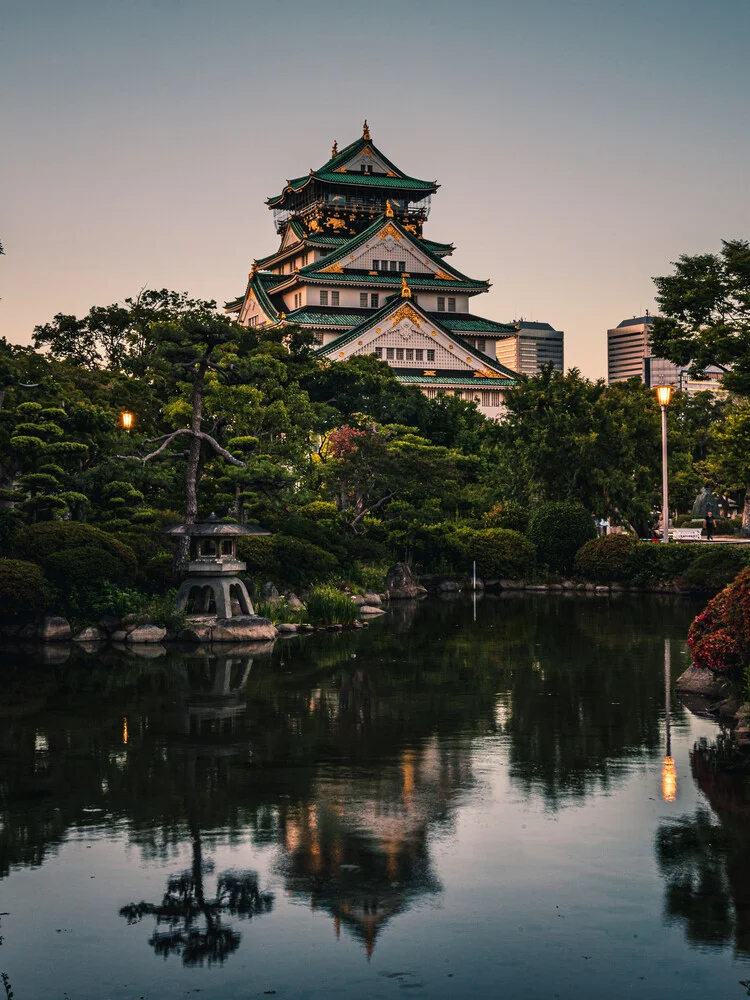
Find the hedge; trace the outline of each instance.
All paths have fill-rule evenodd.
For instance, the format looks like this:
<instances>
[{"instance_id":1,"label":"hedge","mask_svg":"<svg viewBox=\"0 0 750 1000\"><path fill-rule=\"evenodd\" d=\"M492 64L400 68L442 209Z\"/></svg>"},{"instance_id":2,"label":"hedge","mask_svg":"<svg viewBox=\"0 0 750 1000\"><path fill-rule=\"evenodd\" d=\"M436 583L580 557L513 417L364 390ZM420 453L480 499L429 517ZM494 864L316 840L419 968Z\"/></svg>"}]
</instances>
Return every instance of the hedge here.
<instances>
[{"instance_id":1,"label":"hedge","mask_svg":"<svg viewBox=\"0 0 750 1000\"><path fill-rule=\"evenodd\" d=\"M13 612L36 611L46 608L52 600L52 591L40 567L35 563L25 560L1 558L0 563L0 603L3 611Z\"/></svg>"},{"instance_id":2,"label":"hedge","mask_svg":"<svg viewBox=\"0 0 750 1000\"><path fill-rule=\"evenodd\" d=\"M596 537L595 523L590 513L580 505L566 501L552 501L538 504L531 512L527 532L527 536L535 546L539 563L554 571L567 573L572 570L574 559L579 548L588 540Z\"/></svg>"},{"instance_id":3,"label":"hedge","mask_svg":"<svg viewBox=\"0 0 750 1000\"><path fill-rule=\"evenodd\" d=\"M132 579L137 569L137 558L131 547L98 528L84 523L72 521L62 522L51 521L27 526L17 533L13 541L13 555L40 565L50 579L62 586L72 582L71 575L75 574L77 583L91 586L106 580L117 583L124 583Z\"/></svg>"},{"instance_id":4,"label":"hedge","mask_svg":"<svg viewBox=\"0 0 750 1000\"><path fill-rule=\"evenodd\" d=\"M739 573L733 584L723 590L709 602L704 611L695 618L688 631L688 643L697 666L709 669L716 673L737 677L750 665L750 566Z\"/></svg>"},{"instance_id":5,"label":"hedge","mask_svg":"<svg viewBox=\"0 0 750 1000\"><path fill-rule=\"evenodd\" d=\"M589 540L579 549L574 558L574 572L576 576L593 583L606 584L614 582L630 584L633 573L635 550L639 544L633 536L622 534L613 534Z\"/></svg>"}]
</instances>

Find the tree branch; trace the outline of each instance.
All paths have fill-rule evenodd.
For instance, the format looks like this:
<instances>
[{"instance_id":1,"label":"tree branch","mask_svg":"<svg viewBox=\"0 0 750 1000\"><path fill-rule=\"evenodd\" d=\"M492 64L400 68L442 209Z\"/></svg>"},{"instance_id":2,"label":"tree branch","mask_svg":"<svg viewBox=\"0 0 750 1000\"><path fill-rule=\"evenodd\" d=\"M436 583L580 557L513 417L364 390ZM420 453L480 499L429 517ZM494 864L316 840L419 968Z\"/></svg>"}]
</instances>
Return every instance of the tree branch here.
<instances>
[{"instance_id":1,"label":"tree branch","mask_svg":"<svg viewBox=\"0 0 750 1000\"><path fill-rule=\"evenodd\" d=\"M143 444L152 444L162 440L161 445L155 450L146 455L117 455L121 459L132 459L137 460L144 464L160 455L171 443L176 437L185 434L195 437L208 443L213 449L218 454L231 464L240 468L247 468L247 463L238 459L221 446L211 435L201 431L195 432L190 428L182 428L155 439L147 439Z\"/></svg>"}]
</instances>

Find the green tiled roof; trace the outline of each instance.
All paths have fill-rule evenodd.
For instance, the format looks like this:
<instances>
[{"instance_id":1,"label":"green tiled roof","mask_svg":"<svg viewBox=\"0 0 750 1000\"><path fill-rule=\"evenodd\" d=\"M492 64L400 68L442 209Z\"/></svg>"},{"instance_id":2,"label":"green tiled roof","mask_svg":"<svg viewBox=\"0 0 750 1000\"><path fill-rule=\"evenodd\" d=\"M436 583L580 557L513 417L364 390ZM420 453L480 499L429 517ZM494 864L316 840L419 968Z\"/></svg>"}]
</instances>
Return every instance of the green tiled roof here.
<instances>
[{"instance_id":1,"label":"green tiled roof","mask_svg":"<svg viewBox=\"0 0 750 1000\"><path fill-rule=\"evenodd\" d=\"M224 310L230 310L234 309L242 304L244 300L244 295L231 300L224 303Z\"/></svg>"},{"instance_id":2,"label":"green tiled roof","mask_svg":"<svg viewBox=\"0 0 750 1000\"><path fill-rule=\"evenodd\" d=\"M302 276L314 275L337 260L342 261L343 257L358 250L370 240L374 238L385 225L392 225L401 235L406 240L427 256L434 263L436 268L454 276L458 280L454 281L443 279L427 278L423 279L415 275L408 280L416 286L425 286L426 282L431 282L430 286L457 288L461 285L486 288L487 283L470 278L451 266L430 250L425 241L421 241L401 225L398 220L382 215L360 233L352 237L342 246L323 260L316 261L299 270ZM393 283L393 278L388 275L368 276L368 282L377 283L377 279L382 278L385 283ZM364 274L352 276L339 274L325 276L338 279L354 277L364 281ZM400 274L396 281L396 286L400 287Z\"/></svg>"},{"instance_id":3,"label":"green tiled roof","mask_svg":"<svg viewBox=\"0 0 750 1000\"><path fill-rule=\"evenodd\" d=\"M443 326L452 331L470 333L482 333L505 335L516 333L516 329L513 325L503 324L480 317L464 313L446 313L442 312L428 314L433 318L440 322Z\"/></svg>"},{"instance_id":4,"label":"green tiled roof","mask_svg":"<svg viewBox=\"0 0 750 1000\"><path fill-rule=\"evenodd\" d=\"M517 378L517 373L479 351L454 333L443 326L442 321L435 319L435 314L428 313L422 309L410 299L405 300L398 297L389 300L382 308L366 316L354 327L326 345L319 347L315 353L319 355L325 355L344 346L360 336L362 332L387 318L389 314L397 309L406 301L429 322L443 329L451 338L461 350L466 352L482 363L484 367L510 378Z\"/></svg>"},{"instance_id":5,"label":"green tiled roof","mask_svg":"<svg viewBox=\"0 0 750 1000\"><path fill-rule=\"evenodd\" d=\"M397 271L392 275L371 275L361 272L357 274L321 273L305 273L303 268L299 276L307 283L321 283L333 285L342 284L354 284L376 288L390 288L398 291L401 286L401 276ZM478 291L486 291L490 286L484 282L471 279L449 281L445 279L437 279L429 275L421 275L409 272L410 276L407 280L411 289L417 292L424 290L467 292ZM295 275L284 275L285 280L291 279Z\"/></svg>"},{"instance_id":6,"label":"green tiled roof","mask_svg":"<svg viewBox=\"0 0 750 1000\"><path fill-rule=\"evenodd\" d=\"M438 255L447 254L451 254L455 248L452 244L439 243L425 238L419 240L420 245L430 250L434 254Z\"/></svg>"},{"instance_id":7,"label":"green tiled roof","mask_svg":"<svg viewBox=\"0 0 750 1000\"><path fill-rule=\"evenodd\" d=\"M412 375L397 373L397 378L401 383L428 385L433 384L437 387L448 385L458 387L471 388L475 387L508 388L517 384L517 380L512 377L504 377L500 376L496 379L468 376L443 375L436 368L436 376Z\"/></svg>"},{"instance_id":8,"label":"green tiled roof","mask_svg":"<svg viewBox=\"0 0 750 1000\"><path fill-rule=\"evenodd\" d=\"M435 191L438 186L435 182L421 180L409 177L392 177L381 175L354 173L327 172L317 172L289 180L280 195L268 197L266 204L271 208L283 201L285 195L290 188L294 192L301 190L308 182L316 180L329 184L349 186L362 186L397 191L411 190L424 192L424 196Z\"/></svg>"},{"instance_id":9,"label":"green tiled roof","mask_svg":"<svg viewBox=\"0 0 750 1000\"><path fill-rule=\"evenodd\" d=\"M349 328L358 324L368 315L374 315L374 310L363 309L359 310L348 310L344 309L329 311L323 310L317 311L315 307L303 307L287 314L287 322L303 325L314 325L320 327L324 326Z\"/></svg>"}]
</instances>

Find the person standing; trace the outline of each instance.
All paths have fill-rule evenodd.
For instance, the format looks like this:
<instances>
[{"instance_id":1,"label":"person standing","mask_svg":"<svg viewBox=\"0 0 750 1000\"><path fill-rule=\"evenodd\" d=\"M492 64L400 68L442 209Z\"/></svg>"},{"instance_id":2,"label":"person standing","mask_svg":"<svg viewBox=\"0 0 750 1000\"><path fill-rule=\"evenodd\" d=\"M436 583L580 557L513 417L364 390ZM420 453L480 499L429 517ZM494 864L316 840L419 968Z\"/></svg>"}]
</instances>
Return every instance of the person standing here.
<instances>
[{"instance_id":1,"label":"person standing","mask_svg":"<svg viewBox=\"0 0 750 1000\"><path fill-rule=\"evenodd\" d=\"M714 518L711 510L708 510L705 518L704 525L706 532L706 540L711 541L713 537L714 523Z\"/></svg>"}]
</instances>

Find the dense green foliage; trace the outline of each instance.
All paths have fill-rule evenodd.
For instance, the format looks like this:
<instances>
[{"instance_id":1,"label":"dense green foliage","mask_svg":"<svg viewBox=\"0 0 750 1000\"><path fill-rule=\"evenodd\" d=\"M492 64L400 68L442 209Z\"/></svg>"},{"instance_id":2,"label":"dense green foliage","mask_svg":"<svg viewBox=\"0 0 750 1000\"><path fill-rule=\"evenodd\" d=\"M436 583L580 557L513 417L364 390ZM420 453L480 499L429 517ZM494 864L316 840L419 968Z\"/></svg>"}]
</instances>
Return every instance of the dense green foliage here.
<instances>
[{"instance_id":1,"label":"dense green foliage","mask_svg":"<svg viewBox=\"0 0 750 1000\"><path fill-rule=\"evenodd\" d=\"M738 574L750 563L750 553L747 548L738 546L719 545L706 551L702 549L677 581L679 587L707 594L715 594L733 581Z\"/></svg>"},{"instance_id":2,"label":"dense green foliage","mask_svg":"<svg viewBox=\"0 0 750 1000\"><path fill-rule=\"evenodd\" d=\"M612 534L588 540L576 553L574 561L574 569L575 575L585 581L599 584L622 583L631 583L636 550L639 543L632 536L624 534Z\"/></svg>"},{"instance_id":3,"label":"dense green foliage","mask_svg":"<svg viewBox=\"0 0 750 1000\"><path fill-rule=\"evenodd\" d=\"M536 565L570 573L574 552L593 535L593 515L647 533L660 504L660 414L651 393L638 382L608 385L549 370L521 382L507 397L508 419L501 424L484 418L473 403L449 394L432 399L399 382L390 366L369 355L333 364L313 354L309 336L295 328L269 330L240 327L217 313L212 305L166 290L149 290L121 305L97 307L81 318L60 314L36 330L34 343L46 353L0 341L0 533L2 551L39 563L50 581L83 590L104 581L121 588L164 594L173 584L173 549L162 533L164 527L213 512L266 526L274 535L241 544L249 580L302 590L322 580L364 585L363 569L405 560L421 571L469 574L475 558L481 576L530 576ZM678 396L669 411L672 504L687 515L699 488L708 481L717 493L742 490L750 419L742 408L704 394L688 399ZM130 435L120 427L119 413L126 408L136 415ZM103 535L74 536L76 529L99 529Z\"/></svg>"},{"instance_id":4,"label":"dense green foliage","mask_svg":"<svg viewBox=\"0 0 750 1000\"><path fill-rule=\"evenodd\" d=\"M596 530L591 513L578 504L567 501L548 501L537 505L532 512L528 528L528 536L536 548L539 560L551 570L566 573L571 571L576 553L584 543L595 536Z\"/></svg>"},{"instance_id":5,"label":"dense green foliage","mask_svg":"<svg viewBox=\"0 0 750 1000\"><path fill-rule=\"evenodd\" d=\"M52 594L40 567L33 562L15 559L0 558L0 603L3 611L11 613L43 609L51 600Z\"/></svg>"},{"instance_id":6,"label":"dense green foliage","mask_svg":"<svg viewBox=\"0 0 750 1000\"><path fill-rule=\"evenodd\" d=\"M307 619L312 625L321 626L333 624L350 624L357 620L359 612L357 607L348 596L334 587L322 585L312 588L305 601Z\"/></svg>"}]
</instances>

